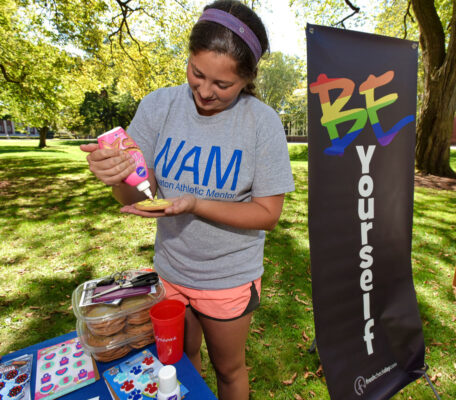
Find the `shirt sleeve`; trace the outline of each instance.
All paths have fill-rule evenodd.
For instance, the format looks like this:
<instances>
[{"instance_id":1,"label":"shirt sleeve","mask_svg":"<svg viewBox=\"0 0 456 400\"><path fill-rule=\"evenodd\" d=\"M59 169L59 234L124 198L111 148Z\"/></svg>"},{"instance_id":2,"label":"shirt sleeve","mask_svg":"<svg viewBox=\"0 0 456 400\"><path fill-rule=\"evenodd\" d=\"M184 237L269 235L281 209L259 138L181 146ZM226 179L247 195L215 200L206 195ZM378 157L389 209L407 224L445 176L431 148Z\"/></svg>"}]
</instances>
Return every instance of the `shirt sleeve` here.
<instances>
[{"instance_id":1,"label":"shirt sleeve","mask_svg":"<svg viewBox=\"0 0 456 400\"><path fill-rule=\"evenodd\" d=\"M260 119L258 126L255 162L255 172L252 190L252 196L257 197L271 196L294 191L295 187L290 162L285 132L279 117L274 110L268 108L264 114Z\"/></svg>"}]
</instances>

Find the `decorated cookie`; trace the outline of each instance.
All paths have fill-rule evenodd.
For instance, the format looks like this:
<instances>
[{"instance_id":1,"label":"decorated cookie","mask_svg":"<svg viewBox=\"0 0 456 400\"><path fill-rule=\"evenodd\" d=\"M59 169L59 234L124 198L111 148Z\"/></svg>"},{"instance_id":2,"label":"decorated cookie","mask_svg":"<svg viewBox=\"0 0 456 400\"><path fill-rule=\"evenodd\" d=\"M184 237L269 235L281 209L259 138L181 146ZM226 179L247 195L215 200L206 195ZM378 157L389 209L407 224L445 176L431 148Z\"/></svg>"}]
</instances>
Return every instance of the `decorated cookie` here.
<instances>
[{"instance_id":1,"label":"decorated cookie","mask_svg":"<svg viewBox=\"0 0 456 400\"><path fill-rule=\"evenodd\" d=\"M69 361L68 357L64 357L59 361L61 362L59 362L61 366L66 365L70 362Z\"/></svg>"},{"instance_id":2,"label":"decorated cookie","mask_svg":"<svg viewBox=\"0 0 456 400\"><path fill-rule=\"evenodd\" d=\"M20 375L15 379L15 383L20 384L22 384L28 380L29 376L27 373L25 373Z\"/></svg>"},{"instance_id":3,"label":"decorated cookie","mask_svg":"<svg viewBox=\"0 0 456 400\"><path fill-rule=\"evenodd\" d=\"M42 377L41 379L41 383L44 384L50 381L51 379L51 377L49 373L45 373Z\"/></svg>"},{"instance_id":4,"label":"decorated cookie","mask_svg":"<svg viewBox=\"0 0 456 400\"><path fill-rule=\"evenodd\" d=\"M134 380L126 380L122 385L120 389L124 392L127 393L131 392L134 388L135 387L133 381Z\"/></svg>"},{"instance_id":5,"label":"decorated cookie","mask_svg":"<svg viewBox=\"0 0 456 400\"><path fill-rule=\"evenodd\" d=\"M44 370L48 370L54 367L54 363L53 361L49 361L49 362L44 363L41 368L41 370L46 371Z\"/></svg>"},{"instance_id":6,"label":"decorated cookie","mask_svg":"<svg viewBox=\"0 0 456 400\"><path fill-rule=\"evenodd\" d=\"M21 385L17 385L10 389L10 392L9 390L8 395L10 398L14 398L19 396L23 390L23 387Z\"/></svg>"},{"instance_id":7,"label":"decorated cookie","mask_svg":"<svg viewBox=\"0 0 456 400\"><path fill-rule=\"evenodd\" d=\"M60 376L65 374L68 370L68 369L69 368L65 367L63 368L62 368L56 371L56 374Z\"/></svg>"},{"instance_id":8,"label":"decorated cookie","mask_svg":"<svg viewBox=\"0 0 456 400\"><path fill-rule=\"evenodd\" d=\"M59 352L59 354L68 354L70 352L70 348L66 346L62 348Z\"/></svg>"},{"instance_id":9,"label":"decorated cookie","mask_svg":"<svg viewBox=\"0 0 456 400\"><path fill-rule=\"evenodd\" d=\"M143 386L145 385L151 381L151 378L146 374L142 374L142 375L138 377L137 382L139 385Z\"/></svg>"},{"instance_id":10,"label":"decorated cookie","mask_svg":"<svg viewBox=\"0 0 456 400\"><path fill-rule=\"evenodd\" d=\"M51 384L44 386L41 387L40 390L41 393L48 393L54 388L54 384L51 383Z\"/></svg>"},{"instance_id":11,"label":"decorated cookie","mask_svg":"<svg viewBox=\"0 0 456 400\"><path fill-rule=\"evenodd\" d=\"M70 376L66 376L62 378L61 378L59 382L59 385L62 386L66 385L70 383L71 383L72 380Z\"/></svg>"},{"instance_id":12,"label":"decorated cookie","mask_svg":"<svg viewBox=\"0 0 456 400\"><path fill-rule=\"evenodd\" d=\"M129 375L128 374L124 372L119 372L114 378L114 382L116 382L120 384L126 381Z\"/></svg>"},{"instance_id":13,"label":"decorated cookie","mask_svg":"<svg viewBox=\"0 0 456 400\"><path fill-rule=\"evenodd\" d=\"M134 204L135 208L140 210L149 211L154 211L163 210L168 207L172 205L172 202L168 200L162 199L156 199L154 200L148 199L145 200Z\"/></svg>"},{"instance_id":14,"label":"decorated cookie","mask_svg":"<svg viewBox=\"0 0 456 400\"><path fill-rule=\"evenodd\" d=\"M145 365L149 366L153 364L154 362L154 358L152 357L145 357L142 363Z\"/></svg>"},{"instance_id":15,"label":"decorated cookie","mask_svg":"<svg viewBox=\"0 0 456 400\"><path fill-rule=\"evenodd\" d=\"M78 378L81 380L87 378L87 370L83 369L81 369L78 374Z\"/></svg>"},{"instance_id":16,"label":"decorated cookie","mask_svg":"<svg viewBox=\"0 0 456 400\"><path fill-rule=\"evenodd\" d=\"M156 382L152 382L154 383L149 383L146 387L143 392L144 395L148 397L154 397L158 390L158 386Z\"/></svg>"},{"instance_id":17,"label":"decorated cookie","mask_svg":"<svg viewBox=\"0 0 456 400\"><path fill-rule=\"evenodd\" d=\"M73 355L73 357L78 358L84 355L84 351L83 350L81 351L75 352Z\"/></svg>"},{"instance_id":18,"label":"decorated cookie","mask_svg":"<svg viewBox=\"0 0 456 400\"><path fill-rule=\"evenodd\" d=\"M15 379L18 374L18 370L16 369L14 369L5 373L5 379L7 380L11 380Z\"/></svg>"},{"instance_id":19,"label":"decorated cookie","mask_svg":"<svg viewBox=\"0 0 456 400\"><path fill-rule=\"evenodd\" d=\"M82 367L82 366L86 364L86 360L82 359L83 360L78 360L73 364L73 368L77 369Z\"/></svg>"},{"instance_id":20,"label":"decorated cookie","mask_svg":"<svg viewBox=\"0 0 456 400\"><path fill-rule=\"evenodd\" d=\"M129 400L142 400L141 390L135 389L129 394L128 399Z\"/></svg>"},{"instance_id":21,"label":"decorated cookie","mask_svg":"<svg viewBox=\"0 0 456 400\"><path fill-rule=\"evenodd\" d=\"M142 371L142 369L140 365L136 366L133 366L130 371L130 374L137 375L139 375Z\"/></svg>"}]
</instances>

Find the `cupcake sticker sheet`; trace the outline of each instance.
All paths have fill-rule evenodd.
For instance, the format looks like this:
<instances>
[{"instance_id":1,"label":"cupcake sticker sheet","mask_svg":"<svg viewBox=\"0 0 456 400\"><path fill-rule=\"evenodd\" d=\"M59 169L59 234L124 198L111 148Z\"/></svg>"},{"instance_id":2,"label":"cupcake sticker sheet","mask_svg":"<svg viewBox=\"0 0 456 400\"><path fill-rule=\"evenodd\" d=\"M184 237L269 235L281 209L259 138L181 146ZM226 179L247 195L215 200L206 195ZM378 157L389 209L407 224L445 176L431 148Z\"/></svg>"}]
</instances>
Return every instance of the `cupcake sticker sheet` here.
<instances>
[{"instance_id":1,"label":"cupcake sticker sheet","mask_svg":"<svg viewBox=\"0 0 456 400\"><path fill-rule=\"evenodd\" d=\"M32 367L33 355L27 354L5 362L0 364L0 400L8 400L12 399L17 400L31 400L30 389L30 378L32 371Z\"/></svg>"},{"instance_id":2,"label":"cupcake sticker sheet","mask_svg":"<svg viewBox=\"0 0 456 400\"><path fill-rule=\"evenodd\" d=\"M85 353L78 337L70 340L39 350L37 354L37 367L36 374L35 395L34 400L46 398L48 400L56 398L87 385L96 381L99 377L96 365L91 356Z\"/></svg>"},{"instance_id":3,"label":"cupcake sticker sheet","mask_svg":"<svg viewBox=\"0 0 456 400\"><path fill-rule=\"evenodd\" d=\"M148 349L146 349L123 362L105 371L103 374L104 379L113 398L117 400L140 400L155 399L158 391L158 372L163 365ZM182 399L189 390L179 382L180 386Z\"/></svg>"}]
</instances>

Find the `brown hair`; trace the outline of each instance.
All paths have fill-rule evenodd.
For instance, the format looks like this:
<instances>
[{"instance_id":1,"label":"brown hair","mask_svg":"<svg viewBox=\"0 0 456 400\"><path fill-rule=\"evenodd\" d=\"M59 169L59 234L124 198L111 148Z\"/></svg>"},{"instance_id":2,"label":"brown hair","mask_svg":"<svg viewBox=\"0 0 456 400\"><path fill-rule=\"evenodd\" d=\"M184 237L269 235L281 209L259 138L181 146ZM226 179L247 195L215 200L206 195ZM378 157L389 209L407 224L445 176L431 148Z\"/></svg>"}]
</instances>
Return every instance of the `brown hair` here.
<instances>
[{"instance_id":1,"label":"brown hair","mask_svg":"<svg viewBox=\"0 0 456 400\"><path fill-rule=\"evenodd\" d=\"M199 21L194 26L190 35L189 44L189 51L195 55L201 50L213 51L222 54L226 54L232 57L237 63L237 73L241 78L246 79L248 83L242 92L255 96L254 92L255 86L253 82L257 75L257 63L254 54L242 38L224 26L214 22L208 21ZM254 11L239 1L233 0L218 0L206 6L204 10L213 8L228 12L246 24L253 32L257 37L260 43L262 56L269 49L269 42L267 36L266 30L261 20Z\"/></svg>"}]
</instances>

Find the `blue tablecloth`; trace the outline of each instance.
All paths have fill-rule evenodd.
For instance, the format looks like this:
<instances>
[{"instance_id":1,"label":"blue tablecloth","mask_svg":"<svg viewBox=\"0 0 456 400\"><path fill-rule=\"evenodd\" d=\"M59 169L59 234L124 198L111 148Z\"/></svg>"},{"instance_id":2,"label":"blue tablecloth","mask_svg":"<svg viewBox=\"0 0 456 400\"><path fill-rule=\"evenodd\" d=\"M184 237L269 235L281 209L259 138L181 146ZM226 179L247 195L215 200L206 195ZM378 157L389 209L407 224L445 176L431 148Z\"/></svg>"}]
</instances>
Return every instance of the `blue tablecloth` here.
<instances>
[{"instance_id":1,"label":"blue tablecloth","mask_svg":"<svg viewBox=\"0 0 456 400\"><path fill-rule=\"evenodd\" d=\"M185 396L185 400L217 400L215 396L195 369L186 355L184 354L182 358L178 363L174 364L177 370L177 378L189 389L189 393ZM107 369L118 364L125 359L144 349L140 350L134 350L129 353L124 358L115 360L107 363L97 362L100 379L93 383L61 397L58 399L67 400L86 400L94 397L99 396L99 400L111 400L111 396L102 377L102 373ZM50 339L18 351L3 356L1 362L17 357L24 354L33 354L33 370L31 383L32 387L32 393L34 393L35 387L37 352L39 349L63 342L77 336L76 330L67 334L54 338ZM156 357L157 355L155 344L147 347Z\"/></svg>"}]
</instances>

